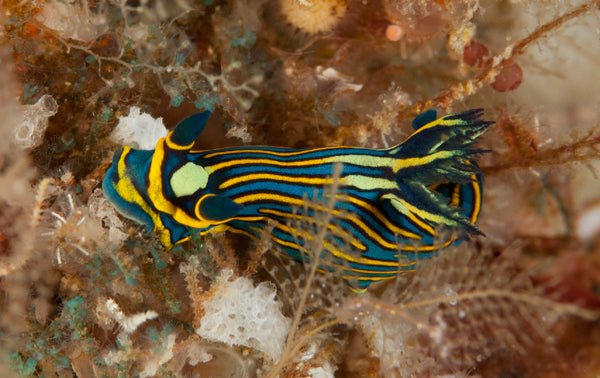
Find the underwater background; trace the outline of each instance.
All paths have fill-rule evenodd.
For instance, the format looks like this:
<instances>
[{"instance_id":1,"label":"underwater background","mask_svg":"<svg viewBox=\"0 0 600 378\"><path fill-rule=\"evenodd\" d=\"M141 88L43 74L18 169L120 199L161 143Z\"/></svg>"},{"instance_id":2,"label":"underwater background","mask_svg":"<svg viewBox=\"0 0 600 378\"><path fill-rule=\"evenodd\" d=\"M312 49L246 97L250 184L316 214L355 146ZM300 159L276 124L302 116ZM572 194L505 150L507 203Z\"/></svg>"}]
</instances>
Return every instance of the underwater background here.
<instances>
[{"instance_id":1,"label":"underwater background","mask_svg":"<svg viewBox=\"0 0 600 378\"><path fill-rule=\"evenodd\" d=\"M4 0L0 6L2 22L0 60L0 376L73 377L438 377L596 377L600 375L600 88L600 1L384 0L48 0L30 1ZM148 150L183 118L208 109L213 114L195 146L200 149L255 145L313 148L340 145L387 149L410 136L414 117L432 108L439 116L483 107L484 119L495 122L476 144L487 151L476 159L485 178L483 206L476 226L485 234L441 251L430 259L418 260L415 271L371 286L364 295L351 292L337 269L319 270L324 244L337 238L329 232L337 220L329 201L340 187L335 183L323 189L330 197L306 200L293 227L303 230L305 263L290 260L272 243L269 226L254 241L229 232L212 233L166 250L155 235L117 213L99 188L115 151L124 144Z\"/></svg>"}]
</instances>

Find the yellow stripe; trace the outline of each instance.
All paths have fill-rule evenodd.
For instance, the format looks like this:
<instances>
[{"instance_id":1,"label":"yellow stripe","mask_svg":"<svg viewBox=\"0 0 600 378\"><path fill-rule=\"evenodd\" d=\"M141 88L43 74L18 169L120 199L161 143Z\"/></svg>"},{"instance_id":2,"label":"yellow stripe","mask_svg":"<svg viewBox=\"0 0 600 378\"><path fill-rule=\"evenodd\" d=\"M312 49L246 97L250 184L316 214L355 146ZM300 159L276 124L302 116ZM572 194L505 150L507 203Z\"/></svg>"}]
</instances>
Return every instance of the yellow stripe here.
<instances>
[{"instance_id":1,"label":"yellow stripe","mask_svg":"<svg viewBox=\"0 0 600 378\"><path fill-rule=\"evenodd\" d=\"M474 223L477 221L481 208L481 190L479 182L477 180L477 176L473 174L472 179L474 180L472 184L474 191L474 206L471 218L471 222Z\"/></svg>"},{"instance_id":2,"label":"yellow stripe","mask_svg":"<svg viewBox=\"0 0 600 378\"><path fill-rule=\"evenodd\" d=\"M391 249L397 249L398 245L394 243L389 242L376 233L368 226L358 217L354 214L350 213L342 212L338 210L334 210L332 214L337 217L341 219L345 219L355 224L360 230L366 234L372 239L380 246L384 248ZM267 209L261 209L260 211L264 213L271 213L275 215L284 216L288 216L289 213L281 212L275 210ZM413 250L408 248L404 250ZM415 235L415 238L419 238L419 237ZM357 248L364 249L359 247Z\"/></svg>"},{"instance_id":3,"label":"yellow stripe","mask_svg":"<svg viewBox=\"0 0 600 378\"><path fill-rule=\"evenodd\" d=\"M372 214L390 230L393 234L397 234L409 238L418 240L422 238L418 235L398 227L389 221L379 210L368 203L354 197L337 195L338 200L342 201L346 200L364 209ZM268 193L260 193L256 194L249 194L235 198L235 201L241 204L263 200L279 202L288 205L294 205L300 207L304 206L304 200L295 197ZM386 248L397 248L396 244L386 242L377 235L370 231L374 239L382 241L382 245L389 246ZM338 210L334 210L332 214L335 216L340 216L341 212ZM321 211L326 211L325 207L319 206L315 209ZM363 230L371 230L365 224ZM347 219L358 220L358 218L352 217Z\"/></svg>"},{"instance_id":4,"label":"yellow stripe","mask_svg":"<svg viewBox=\"0 0 600 378\"><path fill-rule=\"evenodd\" d=\"M163 194L162 181L162 164L165 158L164 143L164 137L157 142L151 162L148 177L149 184L147 192L150 199L155 207L160 211L169 214L174 214L176 210L176 206L171 203Z\"/></svg>"},{"instance_id":5,"label":"yellow stripe","mask_svg":"<svg viewBox=\"0 0 600 378\"><path fill-rule=\"evenodd\" d=\"M386 274L394 274L398 273L398 269L388 270L383 271L379 270L369 270L363 269L353 268L349 266L345 266L337 265L337 267L341 268L345 268L346 271L349 271L357 273L381 274L383 275Z\"/></svg>"},{"instance_id":6,"label":"yellow stripe","mask_svg":"<svg viewBox=\"0 0 600 378\"><path fill-rule=\"evenodd\" d=\"M210 222L201 218L196 219L191 217L183 210L172 204L163 194L162 171L162 163L165 157L165 148L164 150L165 139L161 138L157 143L150 166L148 177L149 184L147 191L150 200L155 207L160 211L170 215L179 223L190 227L203 229L220 223Z\"/></svg>"},{"instance_id":7,"label":"yellow stripe","mask_svg":"<svg viewBox=\"0 0 600 378\"><path fill-rule=\"evenodd\" d=\"M201 236L205 236L209 234L221 233L227 231L235 233L244 235L251 239L257 239L256 235L253 234L242 229L237 228L225 223L221 224L217 224L203 231L197 232ZM247 221L251 221L264 220L264 217L245 217ZM178 244L191 238L191 236L188 236L176 244Z\"/></svg>"},{"instance_id":8,"label":"yellow stripe","mask_svg":"<svg viewBox=\"0 0 600 378\"><path fill-rule=\"evenodd\" d=\"M455 206L455 207L459 205L460 199L460 190L461 186L457 184L456 184L453 191L451 198L451 204Z\"/></svg>"},{"instance_id":9,"label":"yellow stripe","mask_svg":"<svg viewBox=\"0 0 600 378\"><path fill-rule=\"evenodd\" d=\"M300 220L308 218L306 216L269 209L260 209L259 211L262 213L274 215L279 216L286 218L300 219ZM331 223L326 226L330 230L336 235L340 235L344 237L350 236L351 238L352 235L341 228ZM352 238L351 244L357 248L364 251L367 248L361 242L354 238ZM309 219L313 219L313 223L314 221L313 217Z\"/></svg>"},{"instance_id":10,"label":"yellow stripe","mask_svg":"<svg viewBox=\"0 0 600 378\"><path fill-rule=\"evenodd\" d=\"M271 147L269 146L257 146L256 145L257 149L249 149L227 150L210 153L203 157L208 158L237 154L256 153L271 155L274 156L280 156L284 157L291 156L297 156L316 152L334 150L341 149L367 150L372 151L371 149L355 147L344 146L330 147L326 147L311 149L296 151L287 152L283 152L264 150L259 149L262 147ZM196 151L190 151L193 153L198 152L202 152L205 150L200 150Z\"/></svg>"},{"instance_id":11,"label":"yellow stripe","mask_svg":"<svg viewBox=\"0 0 600 378\"><path fill-rule=\"evenodd\" d=\"M289 242L279 238L272 235L271 236L272 240L281 245L294 249L298 250L301 248L295 243Z\"/></svg>"},{"instance_id":12,"label":"yellow stripe","mask_svg":"<svg viewBox=\"0 0 600 378\"><path fill-rule=\"evenodd\" d=\"M358 280L363 281L377 281L388 280L394 277L390 277L382 276L384 277L379 277L373 276L375 277L356 276L348 275L344 275L343 278L344 280L352 282L354 279L354 281Z\"/></svg>"},{"instance_id":13,"label":"yellow stripe","mask_svg":"<svg viewBox=\"0 0 600 378\"><path fill-rule=\"evenodd\" d=\"M195 205L194 208L194 213L198 219L204 219L202 216L200 209L201 204L206 198L211 197L215 197L216 195L211 193L207 193L202 196L197 200ZM231 220L231 218L227 218L229 219L224 220L224 222Z\"/></svg>"},{"instance_id":14,"label":"yellow stripe","mask_svg":"<svg viewBox=\"0 0 600 378\"><path fill-rule=\"evenodd\" d=\"M126 177L126 166L127 168L125 161L127 155L131 152L131 148L128 146L124 146L120 157L118 163L117 170L119 179Z\"/></svg>"},{"instance_id":15,"label":"yellow stripe","mask_svg":"<svg viewBox=\"0 0 600 378\"><path fill-rule=\"evenodd\" d=\"M459 118L450 120L445 118L454 115L452 114L437 119L421 127L413 132L407 139L408 141L412 137L426 130L430 129L437 126L443 126L450 127L460 125L465 125L467 122L464 120ZM403 143L407 142L405 140Z\"/></svg>"},{"instance_id":16,"label":"yellow stripe","mask_svg":"<svg viewBox=\"0 0 600 378\"><path fill-rule=\"evenodd\" d=\"M251 239L256 239L256 236L244 230L230 226L231 225L224 224L226 225L223 225L227 231L235 233L244 235L247 237Z\"/></svg>"},{"instance_id":17,"label":"yellow stripe","mask_svg":"<svg viewBox=\"0 0 600 378\"><path fill-rule=\"evenodd\" d=\"M352 203L356 205L365 209L373 215L389 229L392 233L400 235L407 238L416 239L421 239L420 236L409 231L398 227L392 223L376 208L367 202L361 200L350 196L346 196L347 200Z\"/></svg>"},{"instance_id":18,"label":"yellow stripe","mask_svg":"<svg viewBox=\"0 0 600 378\"><path fill-rule=\"evenodd\" d=\"M398 244L389 242L384 239L365 224L356 215L334 209L331 214L341 219L347 219L355 224L377 243L382 247L386 249L414 252L430 252L450 245L455 239L451 238L440 245L410 246L400 247ZM304 204L303 200L293 197L275 194L262 193L258 194L252 194L236 198L237 203L243 203L261 200L271 200L300 207ZM393 234L401 234L395 230L401 230L405 235L407 231L403 230L392 224L377 210L367 203L353 197L345 196L344 199L348 199L355 204L365 208L370 211L385 224L394 228ZM412 217L421 225L431 231L433 236L435 234L434 230L429 226L411 214ZM316 211L326 211L325 207L318 205ZM414 235L413 239L421 239L421 237L415 234L409 233L410 235Z\"/></svg>"},{"instance_id":19,"label":"yellow stripe","mask_svg":"<svg viewBox=\"0 0 600 378\"><path fill-rule=\"evenodd\" d=\"M397 173L400 169L404 169L417 166L421 166L432 162L439 159L445 159L453 156L455 154L451 151L441 151L421 157L417 157L402 159L395 159L392 168L394 173Z\"/></svg>"},{"instance_id":20,"label":"yellow stripe","mask_svg":"<svg viewBox=\"0 0 600 378\"><path fill-rule=\"evenodd\" d=\"M176 242L177 245L181 244L192 239L192 236L187 236L185 237L184 237Z\"/></svg>"},{"instance_id":21,"label":"yellow stripe","mask_svg":"<svg viewBox=\"0 0 600 378\"><path fill-rule=\"evenodd\" d=\"M433 251L443 247L441 246L411 246L401 247L394 243L391 243L382 238L363 222L355 215L350 213L342 212L338 210L334 210L332 214L340 219L345 219L353 223L377 243L380 247L393 250L417 252L424 252ZM302 216L269 209L260 209L262 213L270 214L285 217L295 217L302 218ZM359 247L354 241L351 243L361 250L366 250L366 247L361 243ZM455 240L446 241L443 246L447 246ZM324 208L319 209L324 211Z\"/></svg>"},{"instance_id":22,"label":"yellow stripe","mask_svg":"<svg viewBox=\"0 0 600 378\"><path fill-rule=\"evenodd\" d=\"M285 240L272 236L272 240L276 243L283 246L297 250L303 255L307 255L304 252L300 251L300 246L294 243L285 241ZM319 264L321 266L333 267L340 270L353 271L359 272L358 268L356 270L344 265L336 264L330 261L320 261ZM318 270L323 273L329 273L323 269ZM389 272L396 272L399 270L395 269ZM372 273L372 271L366 271L364 272ZM311 257L307 256L308 260Z\"/></svg>"},{"instance_id":23,"label":"yellow stripe","mask_svg":"<svg viewBox=\"0 0 600 378\"><path fill-rule=\"evenodd\" d=\"M457 119L449 120L445 118L454 115L452 114L442 117L437 119L423 126L416 130L410 135L401 143L388 149L391 154L396 154L399 150L402 145L406 143L412 138L420 133L424 131L441 125L441 126L450 127L455 126L466 125L467 123L464 119Z\"/></svg>"},{"instance_id":24,"label":"yellow stripe","mask_svg":"<svg viewBox=\"0 0 600 378\"><path fill-rule=\"evenodd\" d=\"M323 247L330 252L335 256L343 259L349 261L366 265L373 265L387 267L398 267L398 262L388 262L377 260L375 260L363 257L356 258L338 251L329 243L324 243ZM272 235L272 239L277 243L284 246L289 247L293 249L300 250L301 247L295 243L289 242L276 237ZM347 256L348 258L342 256Z\"/></svg>"},{"instance_id":25,"label":"yellow stripe","mask_svg":"<svg viewBox=\"0 0 600 378\"><path fill-rule=\"evenodd\" d=\"M219 185L219 189L224 189L240 183L251 181L266 180L270 180L297 183L301 183L309 185L331 185L333 181L332 177L319 178L300 176L292 176L264 173L257 173L234 177L225 181Z\"/></svg>"},{"instance_id":26,"label":"yellow stripe","mask_svg":"<svg viewBox=\"0 0 600 378\"><path fill-rule=\"evenodd\" d=\"M173 131L169 132L166 138L166 144L168 148L181 151L190 150L193 146L195 142L190 143L192 144L186 145L180 145L172 141L171 138Z\"/></svg>"},{"instance_id":27,"label":"yellow stripe","mask_svg":"<svg viewBox=\"0 0 600 378\"><path fill-rule=\"evenodd\" d=\"M261 216L237 216L233 218L230 220L235 220L251 222L255 222L265 220L265 217Z\"/></svg>"},{"instance_id":28,"label":"yellow stripe","mask_svg":"<svg viewBox=\"0 0 600 378\"><path fill-rule=\"evenodd\" d=\"M393 201L399 202L402 207L406 208L408 212L403 214L409 217L409 219L430 233L432 236L435 235L435 231L432 227L425 223L415 216L416 214L421 218L433 221L434 222L444 224L448 224L448 218L438 215L430 213L426 211L422 210L397 196L393 194L387 194L382 197L387 198Z\"/></svg>"},{"instance_id":29,"label":"yellow stripe","mask_svg":"<svg viewBox=\"0 0 600 378\"><path fill-rule=\"evenodd\" d=\"M391 270L374 270L354 268L354 267L335 264L334 266L338 268L353 272L359 273L378 274L397 274L399 271L399 264L395 264L395 269ZM416 262L409 263L400 265L403 267L407 267L416 265ZM373 266L376 264L371 264L369 265Z\"/></svg>"},{"instance_id":30,"label":"yellow stripe","mask_svg":"<svg viewBox=\"0 0 600 378\"><path fill-rule=\"evenodd\" d=\"M212 227L200 232L199 234L202 236L208 235L209 234L213 234L217 233L224 232L226 229L224 225L216 225Z\"/></svg>"},{"instance_id":31,"label":"yellow stripe","mask_svg":"<svg viewBox=\"0 0 600 378\"><path fill-rule=\"evenodd\" d=\"M299 160L291 162L260 158L255 158L235 159L210 166L204 168L210 173L226 168L236 166L255 165L260 164L283 167L302 167L326 164L331 163L344 163L357 165L365 167L391 167L396 159L389 157L380 157L365 155L342 155L323 158Z\"/></svg>"},{"instance_id":32,"label":"yellow stripe","mask_svg":"<svg viewBox=\"0 0 600 378\"><path fill-rule=\"evenodd\" d=\"M217 225L222 225L227 222L234 220L253 222L260 221L265 219L265 217L259 216L236 216L220 221L206 221L211 227ZM200 207L202 201L209 197L213 197L217 195L209 193L202 196L196 203L194 208L194 212L196 216L200 219L204 219L201 214Z\"/></svg>"},{"instance_id":33,"label":"yellow stripe","mask_svg":"<svg viewBox=\"0 0 600 378\"><path fill-rule=\"evenodd\" d=\"M244 204L250 202L255 202L263 200L271 200L291 205L302 206L304 203L304 201L295 197L281 195L277 194L263 193L258 193L254 194L249 194L234 198L236 203Z\"/></svg>"},{"instance_id":34,"label":"yellow stripe","mask_svg":"<svg viewBox=\"0 0 600 378\"><path fill-rule=\"evenodd\" d=\"M293 236L299 236L306 240L311 241L314 239L313 235L306 231L302 231L292 227L279 223L274 227L279 229ZM342 259L347 261L358 262L360 261L353 256L336 249L334 245L324 240L323 243L323 247L327 250L331 252L334 256Z\"/></svg>"},{"instance_id":35,"label":"yellow stripe","mask_svg":"<svg viewBox=\"0 0 600 378\"><path fill-rule=\"evenodd\" d=\"M130 147L124 147L123 151L119 159L117 168L119 179L115 187L115 189L124 200L137 205L152 219L154 227L154 231L158 233L159 237L164 246L168 248L171 246L170 231L164 227L159 215L151 209L143 198L138 192L130 178L127 175L127 167L125 162L126 156L130 153L131 149Z\"/></svg>"},{"instance_id":36,"label":"yellow stripe","mask_svg":"<svg viewBox=\"0 0 600 378\"><path fill-rule=\"evenodd\" d=\"M391 249L397 249L398 245L394 243L389 242L381 237L380 235L375 232L368 226L360 220L357 216L353 214L349 214L346 218L350 221L357 225L365 234L376 242L380 246L384 248Z\"/></svg>"}]
</instances>

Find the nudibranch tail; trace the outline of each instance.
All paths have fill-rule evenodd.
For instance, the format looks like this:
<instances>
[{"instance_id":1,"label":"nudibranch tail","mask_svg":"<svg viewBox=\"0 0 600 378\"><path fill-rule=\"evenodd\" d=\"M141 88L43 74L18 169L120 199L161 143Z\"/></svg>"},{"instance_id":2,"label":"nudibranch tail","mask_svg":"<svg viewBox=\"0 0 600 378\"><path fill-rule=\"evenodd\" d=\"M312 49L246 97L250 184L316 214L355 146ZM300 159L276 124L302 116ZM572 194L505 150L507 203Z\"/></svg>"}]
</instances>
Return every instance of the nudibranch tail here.
<instances>
[{"instance_id":1,"label":"nudibranch tail","mask_svg":"<svg viewBox=\"0 0 600 378\"><path fill-rule=\"evenodd\" d=\"M479 212L482 192L482 177L479 167L473 160L485 150L472 148L475 141L493 122L479 120L483 109L474 109L465 112L436 118L434 111L428 111L415 119L413 126L417 130L401 144L391 149L391 153L398 157L394 165L394 171L399 184L399 193L386 195L397 209L406 211L409 206L411 212L434 224L458 228L466 234L482 234L474 225ZM437 189L441 183L443 191Z\"/></svg>"}]
</instances>

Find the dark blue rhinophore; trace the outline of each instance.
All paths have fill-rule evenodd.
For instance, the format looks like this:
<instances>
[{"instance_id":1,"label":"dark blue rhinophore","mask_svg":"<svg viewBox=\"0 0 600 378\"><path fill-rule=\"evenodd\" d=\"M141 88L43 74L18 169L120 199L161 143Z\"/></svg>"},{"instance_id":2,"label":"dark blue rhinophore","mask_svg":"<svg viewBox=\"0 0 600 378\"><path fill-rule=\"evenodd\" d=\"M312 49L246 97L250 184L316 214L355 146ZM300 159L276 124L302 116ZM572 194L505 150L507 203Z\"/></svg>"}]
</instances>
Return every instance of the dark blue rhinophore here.
<instances>
[{"instance_id":1,"label":"dark blue rhinophore","mask_svg":"<svg viewBox=\"0 0 600 378\"><path fill-rule=\"evenodd\" d=\"M203 112L194 114L186 118L179 123L170 135L170 141L180 146L190 146L202 132L211 114L210 110Z\"/></svg>"},{"instance_id":2,"label":"dark blue rhinophore","mask_svg":"<svg viewBox=\"0 0 600 378\"><path fill-rule=\"evenodd\" d=\"M412 126L414 130L416 130L427 124L436 120L437 118L437 114L436 110L432 109L430 109L416 116L412 122Z\"/></svg>"}]
</instances>

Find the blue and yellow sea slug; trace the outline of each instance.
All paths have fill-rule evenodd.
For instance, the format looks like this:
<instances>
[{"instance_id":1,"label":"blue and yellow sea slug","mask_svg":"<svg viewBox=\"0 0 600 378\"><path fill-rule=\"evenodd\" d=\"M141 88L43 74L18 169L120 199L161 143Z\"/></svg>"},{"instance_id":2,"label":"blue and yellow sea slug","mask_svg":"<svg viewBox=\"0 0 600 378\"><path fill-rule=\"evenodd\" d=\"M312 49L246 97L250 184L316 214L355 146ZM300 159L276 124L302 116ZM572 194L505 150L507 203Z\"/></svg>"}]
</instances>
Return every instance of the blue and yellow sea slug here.
<instances>
[{"instance_id":1,"label":"blue and yellow sea slug","mask_svg":"<svg viewBox=\"0 0 600 378\"><path fill-rule=\"evenodd\" d=\"M339 180L342 194L335 205L336 225L350 235L352 248L359 253L349 253L338 250L331 242L323 246L345 269L347 278L363 289L375 281L394 277L399 270L414 269L414 260L431 256L435 251L480 231L474 226L480 212L482 199L482 176L473 159L483 151L473 148L474 141L493 123L480 120L481 108L437 118L434 110L423 113L413 121L414 132L402 143L387 149L374 149L351 147L331 147L308 149L256 146L232 147L213 150L193 150L194 142L204 128L210 113L198 113L184 120L164 138L159 140L154 150L138 150L127 147L118 150L104 179L103 192L123 215L140 223L157 233L163 245L168 248L189 238L194 234L204 234L217 230L227 230L256 237L270 218L276 222L271 239L284 251L296 259L302 258L298 239L290 221L296 217L306 198L322 195L325 186L331 183L334 166L342 164Z\"/></svg>"}]
</instances>

